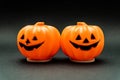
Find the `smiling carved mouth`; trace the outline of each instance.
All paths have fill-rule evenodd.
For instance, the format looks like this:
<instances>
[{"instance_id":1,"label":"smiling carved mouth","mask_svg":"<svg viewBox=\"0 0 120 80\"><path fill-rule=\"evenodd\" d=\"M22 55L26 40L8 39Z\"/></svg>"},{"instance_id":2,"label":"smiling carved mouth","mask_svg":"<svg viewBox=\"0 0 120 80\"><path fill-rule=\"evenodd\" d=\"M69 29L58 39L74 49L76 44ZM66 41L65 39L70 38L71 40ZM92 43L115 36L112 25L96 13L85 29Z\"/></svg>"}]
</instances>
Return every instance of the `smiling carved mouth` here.
<instances>
[{"instance_id":1,"label":"smiling carved mouth","mask_svg":"<svg viewBox=\"0 0 120 80\"><path fill-rule=\"evenodd\" d=\"M83 50L90 50L92 47L96 47L98 45L99 41L93 44L85 46L83 45L79 45L71 41L70 42L75 48L79 48Z\"/></svg>"},{"instance_id":2,"label":"smiling carved mouth","mask_svg":"<svg viewBox=\"0 0 120 80\"><path fill-rule=\"evenodd\" d=\"M40 43L36 45L31 46L27 46L20 42L19 41L20 46L25 48L26 50L30 51L34 49L35 47L36 49L41 46L44 42Z\"/></svg>"}]
</instances>

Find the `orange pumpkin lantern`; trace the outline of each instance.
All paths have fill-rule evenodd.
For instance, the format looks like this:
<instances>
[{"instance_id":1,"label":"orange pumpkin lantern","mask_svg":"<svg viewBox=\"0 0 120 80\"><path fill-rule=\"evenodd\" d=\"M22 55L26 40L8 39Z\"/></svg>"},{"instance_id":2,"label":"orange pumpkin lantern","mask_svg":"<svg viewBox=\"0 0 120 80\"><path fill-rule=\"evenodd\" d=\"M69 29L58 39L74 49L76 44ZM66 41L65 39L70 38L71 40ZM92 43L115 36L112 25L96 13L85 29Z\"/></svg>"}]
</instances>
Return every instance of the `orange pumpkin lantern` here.
<instances>
[{"instance_id":1,"label":"orange pumpkin lantern","mask_svg":"<svg viewBox=\"0 0 120 80\"><path fill-rule=\"evenodd\" d=\"M34 25L28 25L22 28L19 32L17 36L17 45L19 50L27 59L27 61L34 62L46 62L51 60L52 58L56 53L59 50L60 46L60 34L58 30L54 27L49 25L45 25L44 22L38 22Z\"/></svg>"},{"instance_id":2,"label":"orange pumpkin lantern","mask_svg":"<svg viewBox=\"0 0 120 80\"><path fill-rule=\"evenodd\" d=\"M67 26L63 31L61 35L61 47L63 52L68 56L69 56L70 59L75 62L93 62L95 61L95 57L99 56L101 53L103 49L104 45L104 36L103 31L100 29L101 28L95 25L87 25L86 23L82 22L77 22L77 25L75 25Z\"/></svg>"}]
</instances>

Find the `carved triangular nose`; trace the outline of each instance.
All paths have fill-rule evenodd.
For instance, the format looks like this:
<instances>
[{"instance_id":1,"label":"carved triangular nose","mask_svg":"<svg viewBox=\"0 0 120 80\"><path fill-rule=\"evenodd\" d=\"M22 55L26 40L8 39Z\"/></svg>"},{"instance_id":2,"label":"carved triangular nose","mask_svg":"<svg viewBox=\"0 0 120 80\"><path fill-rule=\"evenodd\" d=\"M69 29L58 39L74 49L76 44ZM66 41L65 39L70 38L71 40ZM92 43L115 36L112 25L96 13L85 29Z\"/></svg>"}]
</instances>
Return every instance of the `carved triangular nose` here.
<instances>
[{"instance_id":1,"label":"carved triangular nose","mask_svg":"<svg viewBox=\"0 0 120 80\"><path fill-rule=\"evenodd\" d=\"M87 38L82 42L85 43L89 43L88 39Z\"/></svg>"},{"instance_id":2,"label":"carved triangular nose","mask_svg":"<svg viewBox=\"0 0 120 80\"><path fill-rule=\"evenodd\" d=\"M27 38L26 44L29 44L30 42Z\"/></svg>"}]
</instances>

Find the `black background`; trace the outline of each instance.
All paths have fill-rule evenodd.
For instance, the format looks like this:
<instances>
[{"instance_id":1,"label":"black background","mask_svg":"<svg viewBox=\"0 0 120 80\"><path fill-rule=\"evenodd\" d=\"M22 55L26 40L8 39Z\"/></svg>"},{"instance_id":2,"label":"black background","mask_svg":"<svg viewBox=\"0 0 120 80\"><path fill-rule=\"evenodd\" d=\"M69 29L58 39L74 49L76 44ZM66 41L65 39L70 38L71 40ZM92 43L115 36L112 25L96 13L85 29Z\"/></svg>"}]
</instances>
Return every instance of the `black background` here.
<instances>
[{"instance_id":1,"label":"black background","mask_svg":"<svg viewBox=\"0 0 120 80\"><path fill-rule=\"evenodd\" d=\"M120 8L119 3L115 1L111 2L95 1L87 1L89 0L83 1L38 1L27 2L19 1L5 1L5 0L0 2L0 80L53 80L84 80L119 80L120 78L120 68L119 70L120 63L119 56L120 56L119 52L120 42L119 43L120 38L119 33L120 35ZM95 63L85 64L74 63L69 60L67 56L65 56L61 50L61 48L58 52L53 58L53 60L47 63L30 63L26 62L25 58L21 55L17 48L16 43L16 39L18 31L24 26L30 24L34 24L39 21L43 21L47 24L57 27L60 32L61 33L65 26L71 25L72 24L76 24L77 21L83 21L89 24L97 25L101 27L104 33L105 37L105 45L104 49L102 53L98 58L97 56Z\"/></svg>"}]
</instances>

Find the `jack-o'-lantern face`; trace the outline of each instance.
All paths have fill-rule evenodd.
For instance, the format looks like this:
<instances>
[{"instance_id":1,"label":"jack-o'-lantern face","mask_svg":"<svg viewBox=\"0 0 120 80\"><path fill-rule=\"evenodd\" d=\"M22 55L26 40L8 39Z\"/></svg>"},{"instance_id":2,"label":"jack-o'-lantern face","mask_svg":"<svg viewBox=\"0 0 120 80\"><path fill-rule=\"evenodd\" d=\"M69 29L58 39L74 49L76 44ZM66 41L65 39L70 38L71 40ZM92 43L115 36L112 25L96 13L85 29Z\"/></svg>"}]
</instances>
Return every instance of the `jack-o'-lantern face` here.
<instances>
[{"instance_id":1,"label":"jack-o'-lantern face","mask_svg":"<svg viewBox=\"0 0 120 80\"><path fill-rule=\"evenodd\" d=\"M44 45L45 41L45 33L44 35L43 31L35 30L35 26L29 26L31 25L25 27L19 32L18 37L18 43L19 49L23 52L30 53L28 54L32 53L36 53L36 51L40 51Z\"/></svg>"},{"instance_id":2,"label":"jack-o'-lantern face","mask_svg":"<svg viewBox=\"0 0 120 80\"><path fill-rule=\"evenodd\" d=\"M25 50L30 51L33 50L35 48L36 49L39 48L44 43L44 41L43 42L39 42L39 40L38 40L39 38L36 37L36 36L33 36L33 37L31 41L28 39L25 40L25 43L20 42L21 41L25 39L25 37L24 34L22 35L19 42L19 44L21 46L21 48L23 47ZM32 44L32 42L36 43L36 44ZM30 45L31 43L32 45ZM30 46L29 46L30 45Z\"/></svg>"},{"instance_id":3,"label":"jack-o'-lantern face","mask_svg":"<svg viewBox=\"0 0 120 80\"><path fill-rule=\"evenodd\" d=\"M72 47L79 48L82 50L91 50L89 49L94 48L98 45L99 41L100 40L96 41L95 42L96 39L94 35L92 33L90 38L92 39L89 39L85 38L81 44L76 44L78 43L72 42L70 39L70 43L74 46ZM75 40L77 41L77 42L81 40L81 36L79 35L78 35ZM93 40L95 41L91 43L92 40ZM90 41L89 42L89 40L90 40Z\"/></svg>"},{"instance_id":4,"label":"jack-o'-lantern face","mask_svg":"<svg viewBox=\"0 0 120 80\"><path fill-rule=\"evenodd\" d=\"M99 56L102 50L103 50L104 42L104 35L101 29L97 26L92 25L88 25L83 22L78 22L77 25L75 25L67 26L63 31L61 37L61 47L64 53L72 59L79 60L90 60L98 56L98 54Z\"/></svg>"}]
</instances>

